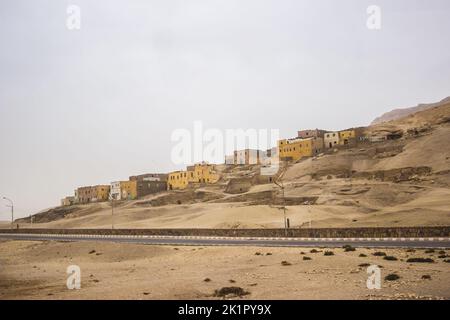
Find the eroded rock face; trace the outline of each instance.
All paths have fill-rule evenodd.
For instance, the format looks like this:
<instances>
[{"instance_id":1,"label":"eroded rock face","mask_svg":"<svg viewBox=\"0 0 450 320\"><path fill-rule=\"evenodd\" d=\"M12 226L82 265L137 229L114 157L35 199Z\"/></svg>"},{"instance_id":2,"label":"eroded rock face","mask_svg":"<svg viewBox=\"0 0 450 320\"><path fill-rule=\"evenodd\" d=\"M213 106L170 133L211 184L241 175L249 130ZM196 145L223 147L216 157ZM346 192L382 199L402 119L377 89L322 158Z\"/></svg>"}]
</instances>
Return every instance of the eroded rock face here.
<instances>
[{"instance_id":1,"label":"eroded rock face","mask_svg":"<svg viewBox=\"0 0 450 320\"><path fill-rule=\"evenodd\" d=\"M145 201L140 201L136 204L139 206L152 206L154 207L167 205L172 204L191 204L199 202L205 202L219 199L223 197L223 195L216 193L202 191L190 190L182 190L184 191L175 192L161 195L161 196Z\"/></svg>"},{"instance_id":2,"label":"eroded rock face","mask_svg":"<svg viewBox=\"0 0 450 320\"><path fill-rule=\"evenodd\" d=\"M80 210L80 207L76 206L69 206L67 207L61 207L53 208L37 214L33 215L33 222L36 223L44 223L52 221L59 220L64 218L68 215L72 213L76 212ZM29 223L30 219L28 216L27 218L17 219L16 222L19 223Z\"/></svg>"},{"instance_id":3,"label":"eroded rock face","mask_svg":"<svg viewBox=\"0 0 450 320\"><path fill-rule=\"evenodd\" d=\"M244 178L234 178L229 181L226 187L225 192L231 194L238 194L248 192L254 183L253 182L254 177L246 177Z\"/></svg>"},{"instance_id":4,"label":"eroded rock face","mask_svg":"<svg viewBox=\"0 0 450 320\"><path fill-rule=\"evenodd\" d=\"M436 103L424 104L420 104L414 107L406 108L395 109L386 113L385 113L379 117L378 117L372 121L371 125L379 124L385 122L394 120L402 118L420 111L426 110L431 108L440 106L446 103L450 102L450 97L448 97Z\"/></svg>"},{"instance_id":5,"label":"eroded rock face","mask_svg":"<svg viewBox=\"0 0 450 320\"><path fill-rule=\"evenodd\" d=\"M432 170L430 167L424 166L418 167L410 167L394 169L386 170L380 170L365 172L357 172L353 173L352 177L356 178L371 179L383 181L387 181L398 182L415 180L420 179L421 176L425 176L431 174Z\"/></svg>"}]
</instances>

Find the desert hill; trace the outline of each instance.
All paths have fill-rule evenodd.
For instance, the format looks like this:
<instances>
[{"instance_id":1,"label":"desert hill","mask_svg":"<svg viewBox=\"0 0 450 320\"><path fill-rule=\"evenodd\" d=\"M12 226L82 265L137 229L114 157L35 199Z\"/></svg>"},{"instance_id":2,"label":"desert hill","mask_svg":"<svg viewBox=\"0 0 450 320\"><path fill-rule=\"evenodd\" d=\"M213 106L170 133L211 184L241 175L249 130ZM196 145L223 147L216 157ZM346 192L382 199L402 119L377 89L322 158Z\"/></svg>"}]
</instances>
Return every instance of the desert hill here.
<instances>
[{"instance_id":1,"label":"desert hill","mask_svg":"<svg viewBox=\"0 0 450 320\"><path fill-rule=\"evenodd\" d=\"M420 104L414 107L404 108L400 108L387 112L373 120L371 124L372 125L380 124L381 123L399 119L403 118L409 115L417 112L426 110L431 108L438 107L442 105L450 102L450 97L448 97L436 103L424 104Z\"/></svg>"},{"instance_id":2,"label":"desert hill","mask_svg":"<svg viewBox=\"0 0 450 320\"><path fill-rule=\"evenodd\" d=\"M450 225L450 101L395 120L367 127L364 132L369 135L387 131L396 133L395 139L378 142L359 141L356 146L335 149L315 157L302 159L294 163L283 163L278 174L285 187L285 199L282 198L281 189L265 177L260 176L260 166L231 166L219 165L217 169L221 175L220 183L182 190L163 192L137 200L116 203L112 217L110 203L98 203L61 208L55 208L39 213L34 220L39 227L66 228L110 228L113 221L116 228L256 228L283 227L283 203L287 204L287 215L292 227L339 227L384 226L417 226ZM29 219L21 219L16 221L26 228Z\"/></svg>"}]
</instances>

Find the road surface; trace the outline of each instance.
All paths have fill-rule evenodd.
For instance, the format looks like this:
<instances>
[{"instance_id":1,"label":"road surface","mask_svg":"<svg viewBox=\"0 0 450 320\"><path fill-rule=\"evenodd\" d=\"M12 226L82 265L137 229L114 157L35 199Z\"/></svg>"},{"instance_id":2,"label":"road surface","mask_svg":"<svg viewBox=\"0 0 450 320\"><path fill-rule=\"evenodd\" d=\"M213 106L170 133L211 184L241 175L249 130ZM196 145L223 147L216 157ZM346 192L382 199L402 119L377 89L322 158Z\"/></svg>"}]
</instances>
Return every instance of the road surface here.
<instances>
[{"instance_id":1,"label":"road surface","mask_svg":"<svg viewBox=\"0 0 450 320\"><path fill-rule=\"evenodd\" d=\"M0 233L0 240L32 240L55 241L91 241L114 242L157 245L177 245L200 246L254 246L277 247L341 247L347 243L354 247L377 248L450 248L450 238L266 238L244 237L208 237L186 236L140 236L118 235L91 235L49 234L14 234Z\"/></svg>"}]
</instances>

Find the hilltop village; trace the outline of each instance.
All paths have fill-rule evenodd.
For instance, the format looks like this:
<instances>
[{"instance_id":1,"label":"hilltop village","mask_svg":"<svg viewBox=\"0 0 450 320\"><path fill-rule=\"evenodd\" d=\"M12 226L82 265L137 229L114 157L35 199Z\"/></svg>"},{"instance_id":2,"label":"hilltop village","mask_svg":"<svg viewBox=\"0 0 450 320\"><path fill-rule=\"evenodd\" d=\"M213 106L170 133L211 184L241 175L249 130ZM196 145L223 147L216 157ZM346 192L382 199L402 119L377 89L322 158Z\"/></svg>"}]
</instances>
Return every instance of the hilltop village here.
<instances>
[{"instance_id":1,"label":"hilltop village","mask_svg":"<svg viewBox=\"0 0 450 320\"><path fill-rule=\"evenodd\" d=\"M207 184L216 184L220 179L220 175L216 170L216 165L203 162L186 167L186 169L167 173L150 173L132 176L126 181L114 181L109 184L79 187L74 191L74 195L65 197L61 201L61 206L69 206L75 204L82 204L112 200L134 200L152 194L168 190L179 190ZM238 165L253 165L270 166L280 161L289 162L295 162L306 157L312 157L334 149L356 145L357 141L375 142L387 140L391 138L388 133L381 135L366 135L363 127L331 132L319 129L305 130L298 131L297 137L279 140L276 147L264 151L252 149L237 150L231 155L225 157L225 165L233 166ZM270 177L267 182L273 182Z\"/></svg>"}]
</instances>

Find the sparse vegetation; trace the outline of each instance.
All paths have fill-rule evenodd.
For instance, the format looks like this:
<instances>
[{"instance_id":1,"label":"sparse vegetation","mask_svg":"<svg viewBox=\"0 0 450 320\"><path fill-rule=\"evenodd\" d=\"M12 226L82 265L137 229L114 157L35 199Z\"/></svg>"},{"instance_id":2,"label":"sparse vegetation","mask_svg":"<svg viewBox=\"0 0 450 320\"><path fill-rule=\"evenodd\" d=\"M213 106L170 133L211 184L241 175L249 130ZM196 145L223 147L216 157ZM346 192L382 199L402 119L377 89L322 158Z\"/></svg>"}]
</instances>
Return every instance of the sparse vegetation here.
<instances>
[{"instance_id":1,"label":"sparse vegetation","mask_svg":"<svg viewBox=\"0 0 450 320\"><path fill-rule=\"evenodd\" d=\"M206 282L210 282L212 280L210 278L206 278L202 281Z\"/></svg>"},{"instance_id":2,"label":"sparse vegetation","mask_svg":"<svg viewBox=\"0 0 450 320\"><path fill-rule=\"evenodd\" d=\"M360 267L367 267L371 265L370 263L363 263L358 265Z\"/></svg>"},{"instance_id":3,"label":"sparse vegetation","mask_svg":"<svg viewBox=\"0 0 450 320\"><path fill-rule=\"evenodd\" d=\"M425 280L431 280L431 276L429 275L422 275L422 277L421 278Z\"/></svg>"},{"instance_id":4,"label":"sparse vegetation","mask_svg":"<svg viewBox=\"0 0 450 320\"><path fill-rule=\"evenodd\" d=\"M411 258L407 259L406 263L407 262L414 263L433 263L434 261L433 259L429 258L415 257L417 258Z\"/></svg>"},{"instance_id":5,"label":"sparse vegetation","mask_svg":"<svg viewBox=\"0 0 450 320\"><path fill-rule=\"evenodd\" d=\"M439 255L438 258L443 259L447 258L447 255L445 254L443 255Z\"/></svg>"},{"instance_id":6,"label":"sparse vegetation","mask_svg":"<svg viewBox=\"0 0 450 320\"><path fill-rule=\"evenodd\" d=\"M425 250L425 253L433 253L436 251L433 249L429 249Z\"/></svg>"},{"instance_id":7,"label":"sparse vegetation","mask_svg":"<svg viewBox=\"0 0 450 320\"><path fill-rule=\"evenodd\" d=\"M344 252L347 252L356 251L356 249L350 245L344 245L343 248L344 248Z\"/></svg>"},{"instance_id":8,"label":"sparse vegetation","mask_svg":"<svg viewBox=\"0 0 450 320\"><path fill-rule=\"evenodd\" d=\"M384 279L387 281L394 281L399 279L400 277L399 275L395 274L388 274Z\"/></svg>"},{"instance_id":9,"label":"sparse vegetation","mask_svg":"<svg viewBox=\"0 0 450 320\"><path fill-rule=\"evenodd\" d=\"M224 287L218 290L215 290L214 296L219 297L223 297L234 296L239 297L250 294L246 291L243 288L239 287Z\"/></svg>"},{"instance_id":10,"label":"sparse vegetation","mask_svg":"<svg viewBox=\"0 0 450 320\"><path fill-rule=\"evenodd\" d=\"M376 252L375 252L371 255L376 256L386 256L386 254L387 253L378 251Z\"/></svg>"},{"instance_id":11,"label":"sparse vegetation","mask_svg":"<svg viewBox=\"0 0 450 320\"><path fill-rule=\"evenodd\" d=\"M394 256L384 256L383 260L384 258L384 260L393 261L397 261L398 259Z\"/></svg>"},{"instance_id":12,"label":"sparse vegetation","mask_svg":"<svg viewBox=\"0 0 450 320\"><path fill-rule=\"evenodd\" d=\"M367 255L363 253L359 254L359 257L367 257Z\"/></svg>"},{"instance_id":13,"label":"sparse vegetation","mask_svg":"<svg viewBox=\"0 0 450 320\"><path fill-rule=\"evenodd\" d=\"M261 255L261 253L259 252L255 252L255 255Z\"/></svg>"},{"instance_id":14,"label":"sparse vegetation","mask_svg":"<svg viewBox=\"0 0 450 320\"><path fill-rule=\"evenodd\" d=\"M310 252L311 253L316 253L321 252L315 249L311 249Z\"/></svg>"},{"instance_id":15,"label":"sparse vegetation","mask_svg":"<svg viewBox=\"0 0 450 320\"><path fill-rule=\"evenodd\" d=\"M310 257L306 256L305 257L304 255L303 260L312 260Z\"/></svg>"},{"instance_id":16,"label":"sparse vegetation","mask_svg":"<svg viewBox=\"0 0 450 320\"><path fill-rule=\"evenodd\" d=\"M333 256L334 254L334 252L332 251L325 251L324 254L324 256Z\"/></svg>"},{"instance_id":17,"label":"sparse vegetation","mask_svg":"<svg viewBox=\"0 0 450 320\"><path fill-rule=\"evenodd\" d=\"M281 264L283 266L289 266L292 264L287 261L282 261Z\"/></svg>"}]
</instances>

